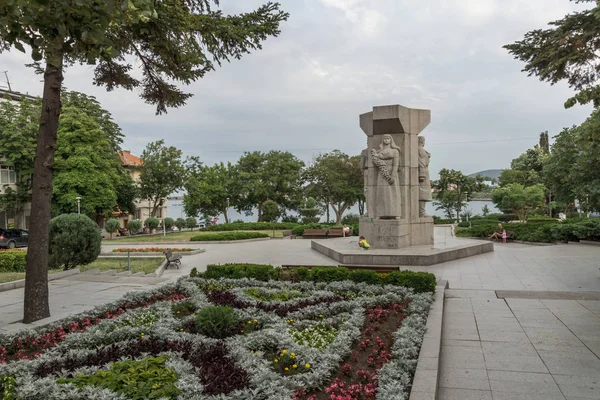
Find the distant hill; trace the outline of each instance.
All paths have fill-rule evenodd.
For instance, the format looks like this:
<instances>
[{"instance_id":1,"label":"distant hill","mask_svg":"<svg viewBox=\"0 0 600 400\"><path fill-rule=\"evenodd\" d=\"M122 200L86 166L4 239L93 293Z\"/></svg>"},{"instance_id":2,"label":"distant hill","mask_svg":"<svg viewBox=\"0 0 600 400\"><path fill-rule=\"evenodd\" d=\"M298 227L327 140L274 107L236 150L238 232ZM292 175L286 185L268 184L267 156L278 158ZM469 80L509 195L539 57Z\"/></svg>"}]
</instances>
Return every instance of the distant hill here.
<instances>
[{"instance_id":1,"label":"distant hill","mask_svg":"<svg viewBox=\"0 0 600 400\"><path fill-rule=\"evenodd\" d=\"M474 177L478 175L480 175L485 177L489 177L489 178L498 180L503 170L504 169L489 169L491 170L487 170L481 171L468 175L470 177Z\"/></svg>"}]
</instances>

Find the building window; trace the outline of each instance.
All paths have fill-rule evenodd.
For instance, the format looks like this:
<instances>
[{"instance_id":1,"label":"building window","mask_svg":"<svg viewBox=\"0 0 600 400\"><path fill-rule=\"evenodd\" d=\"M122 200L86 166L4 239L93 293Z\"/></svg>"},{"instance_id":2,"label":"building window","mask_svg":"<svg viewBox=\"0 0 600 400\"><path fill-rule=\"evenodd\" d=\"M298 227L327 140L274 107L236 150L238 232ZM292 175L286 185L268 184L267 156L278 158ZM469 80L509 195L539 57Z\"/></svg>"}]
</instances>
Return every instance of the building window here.
<instances>
[{"instance_id":1,"label":"building window","mask_svg":"<svg viewBox=\"0 0 600 400\"><path fill-rule=\"evenodd\" d=\"M12 167L4 166L0 166L0 184L15 184L16 182L16 173Z\"/></svg>"},{"instance_id":2,"label":"building window","mask_svg":"<svg viewBox=\"0 0 600 400\"><path fill-rule=\"evenodd\" d=\"M158 207L157 214L157 218L161 219L162 217L163 219L163 210L161 206L159 209Z\"/></svg>"},{"instance_id":3,"label":"building window","mask_svg":"<svg viewBox=\"0 0 600 400\"><path fill-rule=\"evenodd\" d=\"M138 220L141 220L142 216L141 209L137 208L139 209L136 209L136 217L134 217Z\"/></svg>"}]
</instances>

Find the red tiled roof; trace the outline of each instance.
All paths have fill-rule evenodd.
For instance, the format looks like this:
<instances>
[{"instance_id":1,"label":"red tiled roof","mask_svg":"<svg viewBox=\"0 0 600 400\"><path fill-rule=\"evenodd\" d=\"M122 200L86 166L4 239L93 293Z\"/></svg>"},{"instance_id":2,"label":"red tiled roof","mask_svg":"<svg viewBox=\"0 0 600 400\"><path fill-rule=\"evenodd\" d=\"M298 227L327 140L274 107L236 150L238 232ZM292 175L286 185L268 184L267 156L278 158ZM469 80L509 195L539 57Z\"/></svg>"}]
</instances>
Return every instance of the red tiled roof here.
<instances>
[{"instance_id":1,"label":"red tiled roof","mask_svg":"<svg viewBox=\"0 0 600 400\"><path fill-rule=\"evenodd\" d=\"M141 166L142 162L141 158L138 157L131 154L129 150L125 150L120 153L118 153L121 160L122 164L124 167L133 166Z\"/></svg>"}]
</instances>

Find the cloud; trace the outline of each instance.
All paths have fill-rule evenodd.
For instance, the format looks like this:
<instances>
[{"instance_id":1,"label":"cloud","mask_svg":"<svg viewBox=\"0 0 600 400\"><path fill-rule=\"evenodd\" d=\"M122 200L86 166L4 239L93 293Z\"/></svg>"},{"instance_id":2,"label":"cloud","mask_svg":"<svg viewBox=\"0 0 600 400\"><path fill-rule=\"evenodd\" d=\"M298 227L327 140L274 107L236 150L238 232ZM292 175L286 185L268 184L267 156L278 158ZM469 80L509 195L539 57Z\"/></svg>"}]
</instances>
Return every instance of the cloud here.
<instances>
[{"instance_id":1,"label":"cloud","mask_svg":"<svg viewBox=\"0 0 600 400\"><path fill-rule=\"evenodd\" d=\"M186 155L197 155L206 163L237 160L244 151L277 149L291 151L306 162L319 153L337 148L356 155L364 146L366 138L358 125L358 114L369 111L374 105L395 104L432 110L432 123L423 133L432 154L432 174L443 168L454 168L468 172L509 166L510 160L534 144L540 131L559 132L563 127L581 123L590 114L589 106L564 110L563 103L573 92L564 84L549 85L521 73L522 64L511 57L501 46L519 39L529 30L545 27L547 23L583 6L564 0L432 0L425 2L410 0L282 0L282 7L290 13L290 19L282 25L280 37L268 39L260 50L227 64L184 89L194 94L185 107L168 111L167 115L155 116L153 107L144 103L135 92L120 90L109 92L92 85L93 68L86 66L73 66L65 72L65 87L95 95L126 133L125 145L139 154L148 142L164 138L168 143L184 150ZM38 95L42 93L41 77L24 67L31 60L18 51L0 54L0 71L8 70L13 89ZM224 14L246 12L265 2L260 0L221 2Z\"/></svg>"}]
</instances>

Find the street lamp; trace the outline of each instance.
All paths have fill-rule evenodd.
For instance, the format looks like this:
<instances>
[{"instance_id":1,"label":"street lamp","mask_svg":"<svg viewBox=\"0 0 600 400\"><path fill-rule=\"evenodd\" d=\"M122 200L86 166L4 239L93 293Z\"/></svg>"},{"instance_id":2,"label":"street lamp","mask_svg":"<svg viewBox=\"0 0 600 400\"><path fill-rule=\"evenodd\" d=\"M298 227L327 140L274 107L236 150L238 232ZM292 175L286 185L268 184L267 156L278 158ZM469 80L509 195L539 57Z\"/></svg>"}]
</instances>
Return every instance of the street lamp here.
<instances>
[{"instance_id":1,"label":"street lamp","mask_svg":"<svg viewBox=\"0 0 600 400\"><path fill-rule=\"evenodd\" d=\"M82 198L78 196L77 198L76 196L77 204L78 214L80 214L80 208L81 200Z\"/></svg>"}]
</instances>

